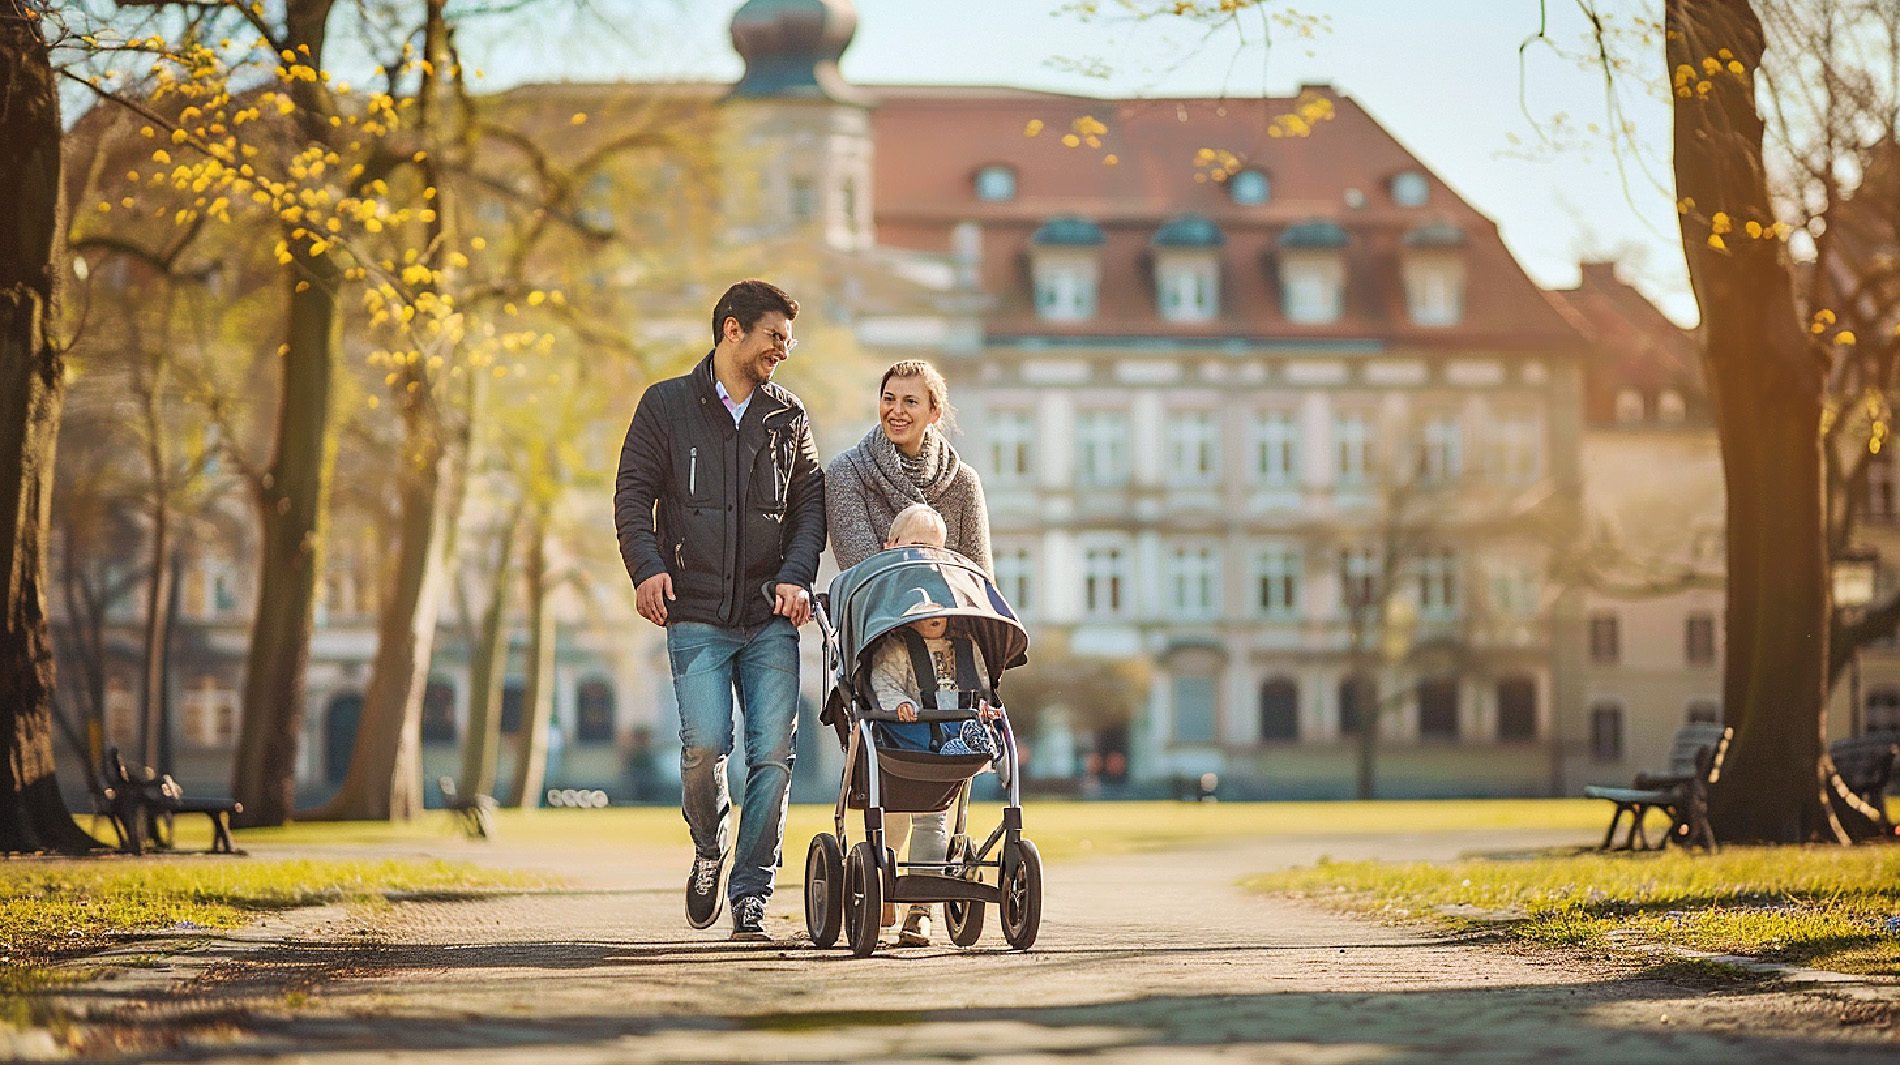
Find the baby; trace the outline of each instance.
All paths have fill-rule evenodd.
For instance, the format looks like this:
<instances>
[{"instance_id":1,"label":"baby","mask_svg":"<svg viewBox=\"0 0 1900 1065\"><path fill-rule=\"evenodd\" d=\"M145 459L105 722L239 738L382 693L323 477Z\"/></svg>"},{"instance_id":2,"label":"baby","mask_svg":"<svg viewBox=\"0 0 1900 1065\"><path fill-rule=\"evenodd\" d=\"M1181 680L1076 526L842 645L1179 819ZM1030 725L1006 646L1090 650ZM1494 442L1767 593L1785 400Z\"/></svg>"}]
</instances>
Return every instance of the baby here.
<instances>
[{"instance_id":1,"label":"baby","mask_svg":"<svg viewBox=\"0 0 1900 1065\"><path fill-rule=\"evenodd\" d=\"M881 722L877 727L882 743L898 749L952 754L994 754L996 741L986 722L1002 715L985 702L980 706L977 719L958 722L926 723L918 721L918 707L927 692L957 689L957 645L970 641L950 638L948 617L931 617L909 623L908 627L923 639L935 676L917 677L907 642L893 634L884 638L872 656L872 689L880 705L893 709L899 723ZM888 837L894 840L905 834L904 820L909 819L909 862L941 862L947 854L947 811L886 815ZM897 514L890 529L884 547L945 547L947 531L941 515L921 502ZM897 938L900 946L922 946L930 944L929 906L912 904ZM972 643L968 646L979 678L986 672L981 650ZM885 924L894 922L894 914L886 917Z\"/></svg>"}]
</instances>

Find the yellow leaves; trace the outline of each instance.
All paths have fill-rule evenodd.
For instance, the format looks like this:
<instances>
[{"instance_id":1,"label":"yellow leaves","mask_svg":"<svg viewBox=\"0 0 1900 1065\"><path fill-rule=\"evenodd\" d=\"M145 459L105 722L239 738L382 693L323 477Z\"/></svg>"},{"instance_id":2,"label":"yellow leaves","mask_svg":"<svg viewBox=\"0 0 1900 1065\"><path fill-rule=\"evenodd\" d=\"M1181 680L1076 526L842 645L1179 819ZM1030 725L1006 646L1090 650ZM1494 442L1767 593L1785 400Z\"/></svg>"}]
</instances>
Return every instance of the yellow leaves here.
<instances>
[{"instance_id":1,"label":"yellow leaves","mask_svg":"<svg viewBox=\"0 0 1900 1065\"><path fill-rule=\"evenodd\" d=\"M1293 112L1276 116L1269 125L1268 136L1275 138L1310 136L1315 126L1336 117L1336 108L1331 98L1314 90L1306 90L1297 98Z\"/></svg>"},{"instance_id":2,"label":"yellow leaves","mask_svg":"<svg viewBox=\"0 0 1900 1065\"><path fill-rule=\"evenodd\" d=\"M310 287L309 281L298 281L294 287L294 291L300 293L308 291Z\"/></svg>"},{"instance_id":3,"label":"yellow leaves","mask_svg":"<svg viewBox=\"0 0 1900 1065\"><path fill-rule=\"evenodd\" d=\"M412 162L420 163L426 160L428 153L424 150L417 150L411 157Z\"/></svg>"},{"instance_id":4,"label":"yellow leaves","mask_svg":"<svg viewBox=\"0 0 1900 1065\"><path fill-rule=\"evenodd\" d=\"M156 136L156 130L151 126L147 125L140 128L140 135L145 138L150 139Z\"/></svg>"},{"instance_id":5,"label":"yellow leaves","mask_svg":"<svg viewBox=\"0 0 1900 1065\"><path fill-rule=\"evenodd\" d=\"M1844 330L1835 335L1834 340L1835 344L1843 346L1854 346L1857 342L1857 337L1852 331Z\"/></svg>"},{"instance_id":6,"label":"yellow leaves","mask_svg":"<svg viewBox=\"0 0 1900 1065\"><path fill-rule=\"evenodd\" d=\"M1025 137L1033 138L1039 135L1045 127L1045 123L1040 119L1032 119L1027 122L1024 132Z\"/></svg>"},{"instance_id":7,"label":"yellow leaves","mask_svg":"<svg viewBox=\"0 0 1900 1065\"><path fill-rule=\"evenodd\" d=\"M109 202L105 201L100 201L97 205L97 210L101 213L108 213L113 209L113 205Z\"/></svg>"},{"instance_id":8,"label":"yellow leaves","mask_svg":"<svg viewBox=\"0 0 1900 1065\"><path fill-rule=\"evenodd\" d=\"M1763 235L1765 231L1764 227L1757 221L1752 219L1747 221L1744 228L1748 236L1753 239L1760 239Z\"/></svg>"},{"instance_id":9,"label":"yellow leaves","mask_svg":"<svg viewBox=\"0 0 1900 1065\"><path fill-rule=\"evenodd\" d=\"M384 227L381 220L374 217L364 219L362 223L365 230L370 233L378 233L382 231Z\"/></svg>"},{"instance_id":10,"label":"yellow leaves","mask_svg":"<svg viewBox=\"0 0 1900 1065\"><path fill-rule=\"evenodd\" d=\"M171 157L167 151L163 149L159 149L154 151L151 157L154 162L161 164L170 164L172 161Z\"/></svg>"},{"instance_id":11,"label":"yellow leaves","mask_svg":"<svg viewBox=\"0 0 1900 1065\"><path fill-rule=\"evenodd\" d=\"M170 135L171 142L176 145L181 145L187 142L188 136L187 132L183 128L173 129Z\"/></svg>"},{"instance_id":12,"label":"yellow leaves","mask_svg":"<svg viewBox=\"0 0 1900 1065\"><path fill-rule=\"evenodd\" d=\"M1105 155L1102 161L1104 165L1113 166L1118 165L1120 161L1118 155L1112 153Z\"/></svg>"},{"instance_id":13,"label":"yellow leaves","mask_svg":"<svg viewBox=\"0 0 1900 1065\"><path fill-rule=\"evenodd\" d=\"M451 267L458 268L465 268L471 263L466 255L458 251L459 252L451 252L448 257L448 262Z\"/></svg>"},{"instance_id":14,"label":"yellow leaves","mask_svg":"<svg viewBox=\"0 0 1900 1065\"><path fill-rule=\"evenodd\" d=\"M1072 148L1080 147L1081 142L1081 138L1075 134L1071 133L1065 135L1061 138L1061 142L1065 147Z\"/></svg>"},{"instance_id":15,"label":"yellow leaves","mask_svg":"<svg viewBox=\"0 0 1900 1065\"><path fill-rule=\"evenodd\" d=\"M132 209L135 205L135 199L129 195L122 198L120 202L121 207L128 210Z\"/></svg>"},{"instance_id":16,"label":"yellow leaves","mask_svg":"<svg viewBox=\"0 0 1900 1065\"><path fill-rule=\"evenodd\" d=\"M1732 225L1730 217L1724 212L1716 212L1711 221L1712 234L1725 234L1731 231Z\"/></svg>"},{"instance_id":17,"label":"yellow leaves","mask_svg":"<svg viewBox=\"0 0 1900 1065\"><path fill-rule=\"evenodd\" d=\"M1695 207L1695 200L1691 197L1685 197L1678 200L1676 207L1679 214L1686 214Z\"/></svg>"},{"instance_id":18,"label":"yellow leaves","mask_svg":"<svg viewBox=\"0 0 1900 1065\"><path fill-rule=\"evenodd\" d=\"M573 113L569 120L571 126L579 126L584 124L588 119L587 114L580 112Z\"/></svg>"},{"instance_id":19,"label":"yellow leaves","mask_svg":"<svg viewBox=\"0 0 1900 1065\"><path fill-rule=\"evenodd\" d=\"M474 238L470 241L470 246L473 250L480 251L486 248L487 244L485 239L479 236Z\"/></svg>"},{"instance_id":20,"label":"yellow leaves","mask_svg":"<svg viewBox=\"0 0 1900 1065\"><path fill-rule=\"evenodd\" d=\"M280 115L291 115L296 109L296 103L288 96L281 96L277 98L275 105L277 110Z\"/></svg>"},{"instance_id":21,"label":"yellow leaves","mask_svg":"<svg viewBox=\"0 0 1900 1065\"><path fill-rule=\"evenodd\" d=\"M1709 248L1717 250L1726 250L1726 245L1721 236L1711 233L1706 242Z\"/></svg>"},{"instance_id":22,"label":"yellow leaves","mask_svg":"<svg viewBox=\"0 0 1900 1065\"><path fill-rule=\"evenodd\" d=\"M531 306L540 306L545 302L547 297L546 293L540 290L534 290L529 293L527 298L528 302Z\"/></svg>"},{"instance_id":23,"label":"yellow leaves","mask_svg":"<svg viewBox=\"0 0 1900 1065\"><path fill-rule=\"evenodd\" d=\"M1732 60L1728 62L1726 69L1729 73L1737 77L1742 77L1745 73L1745 67L1738 61Z\"/></svg>"},{"instance_id":24,"label":"yellow leaves","mask_svg":"<svg viewBox=\"0 0 1900 1065\"><path fill-rule=\"evenodd\" d=\"M432 201L438 196L438 191L434 186L424 188L422 194L424 201Z\"/></svg>"},{"instance_id":25,"label":"yellow leaves","mask_svg":"<svg viewBox=\"0 0 1900 1065\"><path fill-rule=\"evenodd\" d=\"M1712 75L1718 73L1722 68L1721 62L1716 57L1704 57L1701 61L1701 69L1707 74Z\"/></svg>"},{"instance_id":26,"label":"yellow leaves","mask_svg":"<svg viewBox=\"0 0 1900 1065\"><path fill-rule=\"evenodd\" d=\"M1072 130L1083 137L1098 136L1107 132L1108 127L1099 120L1090 115L1085 115L1072 122Z\"/></svg>"},{"instance_id":27,"label":"yellow leaves","mask_svg":"<svg viewBox=\"0 0 1900 1065\"><path fill-rule=\"evenodd\" d=\"M328 250L331 245L329 241L325 239L319 238L311 241L308 251L311 256L316 257L320 257Z\"/></svg>"}]
</instances>

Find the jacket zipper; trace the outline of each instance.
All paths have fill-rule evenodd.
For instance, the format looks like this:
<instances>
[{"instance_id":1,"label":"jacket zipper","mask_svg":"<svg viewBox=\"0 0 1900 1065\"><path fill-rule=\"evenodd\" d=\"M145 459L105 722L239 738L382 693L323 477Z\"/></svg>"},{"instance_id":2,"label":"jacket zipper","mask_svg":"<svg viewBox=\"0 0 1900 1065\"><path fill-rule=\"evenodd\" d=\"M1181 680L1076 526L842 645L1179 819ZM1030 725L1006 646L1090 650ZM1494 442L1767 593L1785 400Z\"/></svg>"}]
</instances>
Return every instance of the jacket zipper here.
<instances>
[{"instance_id":1,"label":"jacket zipper","mask_svg":"<svg viewBox=\"0 0 1900 1065\"><path fill-rule=\"evenodd\" d=\"M683 556L683 540L676 541L676 548L675 552L676 562L676 569L683 573L684 569Z\"/></svg>"},{"instance_id":2,"label":"jacket zipper","mask_svg":"<svg viewBox=\"0 0 1900 1065\"><path fill-rule=\"evenodd\" d=\"M694 447L689 450L689 495L696 495L697 448Z\"/></svg>"}]
</instances>

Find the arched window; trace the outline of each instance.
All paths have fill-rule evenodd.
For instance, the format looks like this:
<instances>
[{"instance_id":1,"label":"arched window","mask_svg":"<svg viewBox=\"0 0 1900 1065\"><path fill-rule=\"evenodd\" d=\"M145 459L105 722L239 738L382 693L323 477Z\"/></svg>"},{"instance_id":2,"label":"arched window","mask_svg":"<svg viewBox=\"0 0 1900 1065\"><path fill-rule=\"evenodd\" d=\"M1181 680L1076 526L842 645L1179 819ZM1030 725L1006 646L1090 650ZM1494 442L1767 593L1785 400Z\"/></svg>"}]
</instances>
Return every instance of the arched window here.
<instances>
[{"instance_id":1,"label":"arched window","mask_svg":"<svg viewBox=\"0 0 1900 1065\"><path fill-rule=\"evenodd\" d=\"M446 677L430 676L423 698L421 714L421 737L424 743L454 743L457 738L457 726L455 704L455 689Z\"/></svg>"},{"instance_id":2,"label":"arched window","mask_svg":"<svg viewBox=\"0 0 1900 1065\"><path fill-rule=\"evenodd\" d=\"M578 742L585 744L604 744L614 742L615 699L613 688L605 679L591 678L579 684L576 695L577 715L576 725Z\"/></svg>"},{"instance_id":3,"label":"arched window","mask_svg":"<svg viewBox=\"0 0 1900 1065\"><path fill-rule=\"evenodd\" d=\"M1256 205L1266 203L1270 197L1270 183L1266 173L1256 169L1245 169L1233 175L1228 181L1228 188L1232 201L1239 205Z\"/></svg>"},{"instance_id":4,"label":"arched window","mask_svg":"<svg viewBox=\"0 0 1900 1065\"><path fill-rule=\"evenodd\" d=\"M1264 742L1290 742L1299 739L1298 714L1298 685L1292 678L1277 675L1263 683L1260 692L1260 739Z\"/></svg>"},{"instance_id":5,"label":"arched window","mask_svg":"<svg viewBox=\"0 0 1900 1065\"><path fill-rule=\"evenodd\" d=\"M1592 705L1590 713L1590 752L1593 761L1607 763L1621 762L1624 756L1623 729L1623 708L1619 703L1609 700L1600 700Z\"/></svg>"},{"instance_id":6,"label":"arched window","mask_svg":"<svg viewBox=\"0 0 1900 1065\"><path fill-rule=\"evenodd\" d=\"M1420 737L1455 740L1459 733L1459 685L1455 677L1422 679L1416 686L1416 696L1418 703L1419 729Z\"/></svg>"},{"instance_id":7,"label":"arched window","mask_svg":"<svg viewBox=\"0 0 1900 1065\"><path fill-rule=\"evenodd\" d=\"M1497 686L1497 735L1501 742L1524 742L1536 739L1537 729L1536 682L1530 677L1510 676L1501 679Z\"/></svg>"},{"instance_id":8,"label":"arched window","mask_svg":"<svg viewBox=\"0 0 1900 1065\"><path fill-rule=\"evenodd\" d=\"M1373 713L1377 699L1377 691L1372 679L1362 675L1356 675L1341 679L1338 692L1339 708L1339 731L1345 735L1358 735L1363 721Z\"/></svg>"},{"instance_id":9,"label":"arched window","mask_svg":"<svg viewBox=\"0 0 1900 1065\"><path fill-rule=\"evenodd\" d=\"M1004 165L996 164L983 167L975 174L974 189L977 199L987 202L1012 202L1017 196L1017 181L1015 169Z\"/></svg>"}]
</instances>

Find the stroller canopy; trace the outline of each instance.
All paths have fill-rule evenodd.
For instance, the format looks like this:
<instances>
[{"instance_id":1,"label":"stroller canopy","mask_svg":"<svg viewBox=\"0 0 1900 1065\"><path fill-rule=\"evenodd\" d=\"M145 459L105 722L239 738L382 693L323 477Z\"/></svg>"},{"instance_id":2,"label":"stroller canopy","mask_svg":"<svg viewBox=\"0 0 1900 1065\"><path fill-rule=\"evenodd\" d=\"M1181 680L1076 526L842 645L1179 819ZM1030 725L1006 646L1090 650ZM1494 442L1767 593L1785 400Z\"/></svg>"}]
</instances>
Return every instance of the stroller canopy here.
<instances>
[{"instance_id":1,"label":"stroller canopy","mask_svg":"<svg viewBox=\"0 0 1900 1065\"><path fill-rule=\"evenodd\" d=\"M1002 672L1024 662L1029 638L1008 603L978 566L957 553L937 548L909 547L883 551L836 576L830 588L830 610L839 636L841 657L850 678L869 663L866 654L877 638L902 625L932 617L949 617L975 641L987 666L989 687L997 688Z\"/></svg>"}]
</instances>

